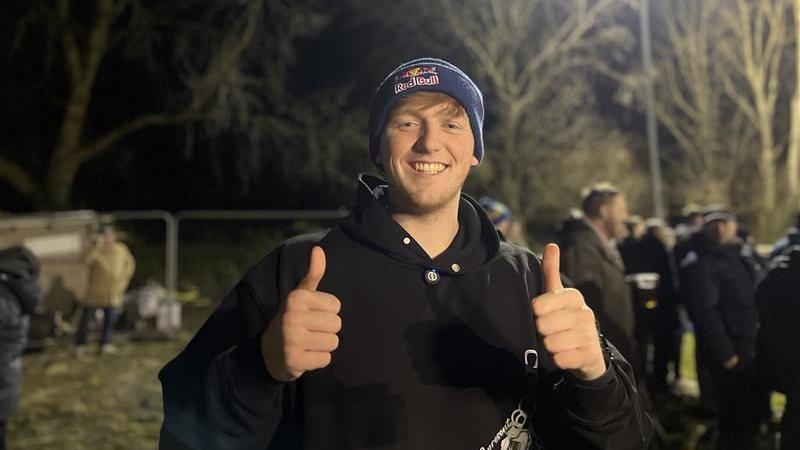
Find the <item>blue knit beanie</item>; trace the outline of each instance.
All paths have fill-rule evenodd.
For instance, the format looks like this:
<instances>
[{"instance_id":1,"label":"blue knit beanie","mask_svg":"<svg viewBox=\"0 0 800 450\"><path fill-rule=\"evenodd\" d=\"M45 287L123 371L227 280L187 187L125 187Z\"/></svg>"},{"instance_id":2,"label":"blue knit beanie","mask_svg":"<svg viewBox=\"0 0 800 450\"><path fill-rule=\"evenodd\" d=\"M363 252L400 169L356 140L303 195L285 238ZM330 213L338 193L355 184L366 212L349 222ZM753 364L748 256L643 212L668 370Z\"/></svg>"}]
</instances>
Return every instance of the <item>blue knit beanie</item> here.
<instances>
[{"instance_id":1,"label":"blue knit beanie","mask_svg":"<svg viewBox=\"0 0 800 450\"><path fill-rule=\"evenodd\" d=\"M479 203L486 212L492 222L495 226L511 218L512 214L510 208L506 205L488 196L484 196L479 199Z\"/></svg>"},{"instance_id":2,"label":"blue knit beanie","mask_svg":"<svg viewBox=\"0 0 800 450\"><path fill-rule=\"evenodd\" d=\"M380 168L380 137L392 109L400 98L420 91L439 92L447 94L459 101L467 113L474 138L474 155L480 163L483 157L483 131L484 109L482 93L471 79L459 68L443 60L432 58L420 58L402 64L391 72L380 84L373 99L369 122L370 156L373 163Z\"/></svg>"}]
</instances>

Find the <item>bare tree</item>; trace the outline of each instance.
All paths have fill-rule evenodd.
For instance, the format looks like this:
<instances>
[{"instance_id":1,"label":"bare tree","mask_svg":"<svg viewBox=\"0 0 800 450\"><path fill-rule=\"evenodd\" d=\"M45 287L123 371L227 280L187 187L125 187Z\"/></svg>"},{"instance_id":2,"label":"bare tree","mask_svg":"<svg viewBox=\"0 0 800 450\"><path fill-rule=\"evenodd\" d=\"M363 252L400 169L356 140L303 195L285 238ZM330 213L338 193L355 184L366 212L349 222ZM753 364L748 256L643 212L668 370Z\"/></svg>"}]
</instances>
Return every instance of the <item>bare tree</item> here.
<instances>
[{"instance_id":1,"label":"bare tree","mask_svg":"<svg viewBox=\"0 0 800 450\"><path fill-rule=\"evenodd\" d=\"M242 179L258 174L259 164L277 148L292 145L302 146L307 135L300 130L310 109L302 106L311 99L301 99L290 92L291 69L295 63L294 41L318 32L327 22L327 16L318 12L306 2L251 0L230 0L198 4L194 1L148 2L141 0L96 0L81 3L59 0L54 2L43 1L29 7L30 13L17 22L17 34L8 50L19 57L28 51L55 48L41 59L53 62L42 71L65 75L66 87L60 123L56 131L42 130L42 136L56 135L51 149L43 151L46 162L41 175L22 162L23 149L6 149L0 159L0 177L23 195L40 201L39 206L65 208L70 206L72 186L79 169L94 157L119 149L123 140L146 128L181 125L186 131L185 148L189 153L200 144L212 153L224 139L227 151L238 146ZM147 67L152 76L168 71L170 82L176 87L164 91L168 95L150 111L130 116L111 126L97 126L97 113L91 106L97 99L97 81L107 68L107 59L124 55L128 63ZM317 127L327 140L324 148L332 151L330 131L353 117L347 114L337 114L330 108L319 108L331 117L319 119L330 127ZM325 102L326 106L342 105L341 93L314 93L313 100ZM18 48L30 36L52 36L45 44Z\"/></svg>"},{"instance_id":2,"label":"bare tree","mask_svg":"<svg viewBox=\"0 0 800 450\"><path fill-rule=\"evenodd\" d=\"M19 164L7 158L0 159L0 175L22 193L45 200L47 206L63 209L70 206L70 196L75 177L81 166L92 158L115 149L120 141L145 128L181 124L205 118L214 102L222 82L238 70L237 61L251 40L262 14L264 0L251 0L239 8L226 4L215 12L226 9L235 11L228 27L214 30L206 21L208 34L221 40L215 52L201 70L186 77L187 89L172 106L165 105L163 109L133 116L101 132L89 132L91 105L95 91L95 85L106 58L122 44L144 45L144 42L129 42L140 36L143 27L151 34L161 11L140 0L95 0L88 5L77 6L68 0L59 0L52 4L45 2L38 4L38 16L45 19L38 24L42 27L50 29L60 49L59 70L66 72L68 83L62 118L52 150L49 154L43 182L39 182ZM187 63L198 54L194 53L180 60ZM36 31L25 27L20 33ZM145 36L151 40L157 36Z\"/></svg>"},{"instance_id":3,"label":"bare tree","mask_svg":"<svg viewBox=\"0 0 800 450\"><path fill-rule=\"evenodd\" d=\"M690 0L675 0L661 3L667 39L659 46L657 116L660 122L674 137L681 151L674 157L667 160L672 185L670 190L681 198L681 202L708 203L714 202L731 203L731 185L753 139L752 127L747 125L741 112L729 110L720 77L723 69L718 62L716 47L722 35L720 28L713 25L719 21L720 0L708 0L701 2Z\"/></svg>"},{"instance_id":4,"label":"bare tree","mask_svg":"<svg viewBox=\"0 0 800 450\"><path fill-rule=\"evenodd\" d=\"M614 20L627 3L618 0L570 1L486 0L480 8L466 8L455 0L430 1L429 14L441 16L441 29L460 47L465 49L475 63L471 70L493 100L488 105L493 127L487 135L487 145L493 153L487 168L492 180L487 186L524 217L530 218L542 204L529 200L545 193L544 173L576 172L574 168L561 167L562 155L582 151L591 156L594 143L604 141L609 127L595 112L589 75L618 76L612 67L615 57L629 50L633 41L629 31ZM574 179L578 191L583 183ZM588 162L592 158L578 158Z\"/></svg>"},{"instance_id":5,"label":"bare tree","mask_svg":"<svg viewBox=\"0 0 800 450\"><path fill-rule=\"evenodd\" d=\"M779 163L783 150L776 141L776 112L781 86L779 77L787 36L786 19L789 5L788 0L736 0L734 5L721 11L722 22L727 32L720 42L719 49L724 68L720 72L726 94L757 131L759 140L758 157L759 202L760 208L758 229L762 233L773 233L776 226L775 218L778 195Z\"/></svg>"},{"instance_id":6,"label":"bare tree","mask_svg":"<svg viewBox=\"0 0 800 450\"><path fill-rule=\"evenodd\" d=\"M787 149L786 168L787 192L791 200L795 202L800 201L800 0L794 0L793 6L794 12L795 52L795 91L793 96L790 117L790 141Z\"/></svg>"}]
</instances>

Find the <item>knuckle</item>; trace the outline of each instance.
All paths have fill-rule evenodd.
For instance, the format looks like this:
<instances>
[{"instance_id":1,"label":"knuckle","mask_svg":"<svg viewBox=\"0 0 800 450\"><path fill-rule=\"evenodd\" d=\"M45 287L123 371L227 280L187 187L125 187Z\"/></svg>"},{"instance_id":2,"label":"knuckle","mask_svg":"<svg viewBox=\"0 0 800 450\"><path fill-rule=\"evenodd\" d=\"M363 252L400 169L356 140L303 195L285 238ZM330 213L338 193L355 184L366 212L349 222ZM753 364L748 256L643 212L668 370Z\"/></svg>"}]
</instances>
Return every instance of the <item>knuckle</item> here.
<instances>
[{"instance_id":1,"label":"knuckle","mask_svg":"<svg viewBox=\"0 0 800 450\"><path fill-rule=\"evenodd\" d=\"M302 351L295 346L286 346L284 349L284 361L287 366L296 367L300 365L301 361Z\"/></svg>"},{"instance_id":2,"label":"knuckle","mask_svg":"<svg viewBox=\"0 0 800 450\"><path fill-rule=\"evenodd\" d=\"M321 359L321 367L325 367L329 365L331 363L332 359L331 353L325 352L327 353L323 353L320 359Z\"/></svg>"},{"instance_id":3,"label":"knuckle","mask_svg":"<svg viewBox=\"0 0 800 450\"><path fill-rule=\"evenodd\" d=\"M555 353L557 354L553 354L553 361L557 367L564 369L569 368L566 355L562 353Z\"/></svg>"},{"instance_id":4,"label":"knuckle","mask_svg":"<svg viewBox=\"0 0 800 450\"><path fill-rule=\"evenodd\" d=\"M304 292L300 290L293 290L287 295L286 302L286 311L295 310L299 308L302 308L305 304Z\"/></svg>"},{"instance_id":5,"label":"knuckle","mask_svg":"<svg viewBox=\"0 0 800 450\"><path fill-rule=\"evenodd\" d=\"M340 338L337 335L333 334L331 338L331 350L334 350L338 348L340 342Z\"/></svg>"},{"instance_id":6,"label":"knuckle","mask_svg":"<svg viewBox=\"0 0 800 450\"><path fill-rule=\"evenodd\" d=\"M333 321L335 332L339 332L342 328L342 320L340 316L336 315L335 314Z\"/></svg>"},{"instance_id":7,"label":"knuckle","mask_svg":"<svg viewBox=\"0 0 800 450\"><path fill-rule=\"evenodd\" d=\"M549 321L542 319L544 318L537 318L535 321L535 325L537 330L543 335L545 335L549 334L548 331L547 322Z\"/></svg>"},{"instance_id":8,"label":"knuckle","mask_svg":"<svg viewBox=\"0 0 800 450\"><path fill-rule=\"evenodd\" d=\"M299 328L302 324L303 320L302 315L296 311L287 311L283 317L283 328L285 332L290 332L295 329Z\"/></svg>"},{"instance_id":9,"label":"knuckle","mask_svg":"<svg viewBox=\"0 0 800 450\"><path fill-rule=\"evenodd\" d=\"M552 336L548 336L544 338L543 343L545 347L548 351L553 352L557 351L557 340Z\"/></svg>"}]
</instances>

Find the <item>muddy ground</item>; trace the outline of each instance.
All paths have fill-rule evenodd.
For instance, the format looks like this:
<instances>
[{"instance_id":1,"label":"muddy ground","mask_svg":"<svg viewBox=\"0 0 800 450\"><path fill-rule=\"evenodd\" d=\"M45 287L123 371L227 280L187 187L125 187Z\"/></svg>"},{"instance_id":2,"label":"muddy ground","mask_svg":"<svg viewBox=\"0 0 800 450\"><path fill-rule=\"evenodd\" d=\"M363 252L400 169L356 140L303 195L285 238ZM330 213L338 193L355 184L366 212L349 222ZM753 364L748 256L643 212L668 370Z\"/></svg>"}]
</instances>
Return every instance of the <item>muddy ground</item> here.
<instances>
[{"instance_id":1,"label":"muddy ground","mask_svg":"<svg viewBox=\"0 0 800 450\"><path fill-rule=\"evenodd\" d=\"M96 344L87 345L85 357L76 359L72 336L55 337L43 351L26 353L23 357L23 393L18 410L9 420L7 432L7 446L9 450L25 449L36 450L151 450L157 448L158 431L163 417L161 390L156 373L165 363L179 352L210 311L210 306L200 307L184 306L184 329L174 340L148 340L130 341L127 333L117 333L114 340L118 354L101 356L96 353Z\"/></svg>"}]
</instances>

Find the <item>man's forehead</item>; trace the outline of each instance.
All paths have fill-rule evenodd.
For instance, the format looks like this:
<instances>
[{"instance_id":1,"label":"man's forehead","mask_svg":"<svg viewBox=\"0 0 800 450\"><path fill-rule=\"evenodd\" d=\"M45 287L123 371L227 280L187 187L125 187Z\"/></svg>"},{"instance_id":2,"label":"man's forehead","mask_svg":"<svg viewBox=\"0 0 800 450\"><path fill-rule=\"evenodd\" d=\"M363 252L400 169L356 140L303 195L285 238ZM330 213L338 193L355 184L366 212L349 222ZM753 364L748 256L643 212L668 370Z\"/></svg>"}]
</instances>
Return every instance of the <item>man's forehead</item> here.
<instances>
[{"instance_id":1,"label":"man's forehead","mask_svg":"<svg viewBox=\"0 0 800 450\"><path fill-rule=\"evenodd\" d=\"M409 113L411 114L426 111L431 111L437 115L448 116L462 116L466 117L466 112L461 104L455 99L446 94L440 93L424 92L420 92L409 95L400 100L392 110L393 115Z\"/></svg>"}]
</instances>

